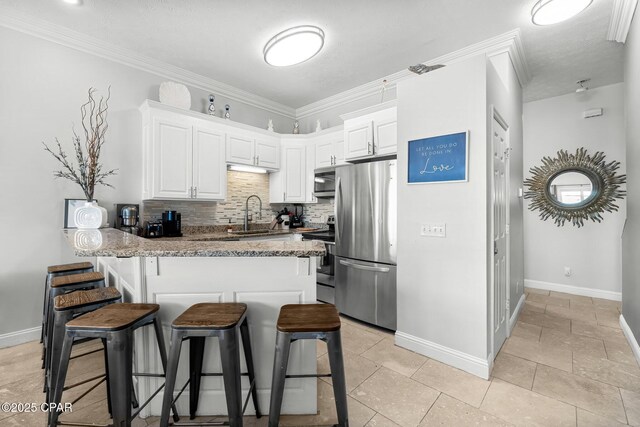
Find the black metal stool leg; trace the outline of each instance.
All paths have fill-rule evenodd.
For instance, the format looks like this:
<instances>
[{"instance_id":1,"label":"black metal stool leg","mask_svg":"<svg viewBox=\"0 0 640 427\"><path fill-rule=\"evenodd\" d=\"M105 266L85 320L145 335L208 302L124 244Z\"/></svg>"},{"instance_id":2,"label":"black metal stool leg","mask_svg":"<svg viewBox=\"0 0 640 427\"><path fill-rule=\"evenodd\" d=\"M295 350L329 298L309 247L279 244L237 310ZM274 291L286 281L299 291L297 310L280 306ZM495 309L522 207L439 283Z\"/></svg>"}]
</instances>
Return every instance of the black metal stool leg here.
<instances>
[{"instance_id":1,"label":"black metal stool leg","mask_svg":"<svg viewBox=\"0 0 640 427\"><path fill-rule=\"evenodd\" d=\"M173 399L173 390L175 389L175 385L183 338L183 332L172 328L172 332L170 344L170 352L168 361L168 365L166 369L165 389L163 399L162 410L160 420L160 427L168 427L169 423L169 417ZM174 407L174 417L177 414Z\"/></svg>"},{"instance_id":2,"label":"black metal stool leg","mask_svg":"<svg viewBox=\"0 0 640 427\"><path fill-rule=\"evenodd\" d=\"M238 336L236 327L221 331L219 338L223 376L226 398L229 420L230 427L242 427L242 401L241 378Z\"/></svg>"},{"instance_id":3,"label":"black metal stool leg","mask_svg":"<svg viewBox=\"0 0 640 427\"><path fill-rule=\"evenodd\" d=\"M51 401L56 404L56 408L60 404L62 396L68 368L73 342L73 336L66 334L65 335L60 356L60 363L56 381L55 382L55 388L53 391L53 397ZM55 411L49 413L49 426L52 427L56 426L59 412Z\"/></svg>"},{"instance_id":4,"label":"black metal stool leg","mask_svg":"<svg viewBox=\"0 0 640 427\"><path fill-rule=\"evenodd\" d=\"M131 388L129 383L132 377L132 332L129 328L125 330L107 333L107 353L109 368L110 389L112 406L112 419L114 427L128 427L130 424L131 412Z\"/></svg>"},{"instance_id":5,"label":"black metal stool leg","mask_svg":"<svg viewBox=\"0 0 640 427\"><path fill-rule=\"evenodd\" d=\"M107 343L105 338L102 338L103 351L105 371L106 386L107 394L107 401L108 413L112 416L112 409L111 394L110 390L111 388L109 374L108 352L107 347Z\"/></svg>"},{"instance_id":6,"label":"black metal stool leg","mask_svg":"<svg viewBox=\"0 0 640 427\"><path fill-rule=\"evenodd\" d=\"M341 427L349 427L348 419L347 396L343 357L342 352L341 337L340 330L326 333L327 341L328 355L330 366L335 400L338 419L338 425Z\"/></svg>"},{"instance_id":7,"label":"black metal stool leg","mask_svg":"<svg viewBox=\"0 0 640 427\"><path fill-rule=\"evenodd\" d=\"M276 346L273 371L270 403L269 420L268 427L278 427L283 397L287 369L291 342L290 334L278 331L276 338Z\"/></svg>"},{"instance_id":8,"label":"black metal stool leg","mask_svg":"<svg viewBox=\"0 0 640 427\"><path fill-rule=\"evenodd\" d=\"M260 418L262 415L259 408L257 391L257 387L255 384L255 371L253 363L252 351L250 342L250 338L248 324L246 317L240 326L243 347L250 385L250 388L253 384L253 388L251 390L252 394L252 398L257 418Z\"/></svg>"},{"instance_id":9,"label":"black metal stool leg","mask_svg":"<svg viewBox=\"0 0 640 427\"><path fill-rule=\"evenodd\" d=\"M190 345L189 367L190 371L190 390L189 388L190 396L189 395L190 403L190 420L195 418L199 401L199 397L202 374L203 361L205 344L205 337L192 337L189 339Z\"/></svg>"},{"instance_id":10,"label":"black metal stool leg","mask_svg":"<svg viewBox=\"0 0 640 427\"><path fill-rule=\"evenodd\" d=\"M154 317L153 324L154 328L157 342L164 375L165 375L165 383L166 385L167 359L167 354L166 347L164 339L164 334L162 328L161 320L157 317ZM171 407L173 411L173 418L175 422L179 421L178 411L175 405L172 405Z\"/></svg>"},{"instance_id":11,"label":"black metal stool leg","mask_svg":"<svg viewBox=\"0 0 640 427\"><path fill-rule=\"evenodd\" d=\"M66 312L55 312L53 322L52 335L49 341L51 346L49 351L50 357L50 367L45 370L46 380L48 384L46 394L46 401L49 402L55 388L59 369L63 344L65 337L65 324L73 317L71 312Z\"/></svg>"}]
</instances>

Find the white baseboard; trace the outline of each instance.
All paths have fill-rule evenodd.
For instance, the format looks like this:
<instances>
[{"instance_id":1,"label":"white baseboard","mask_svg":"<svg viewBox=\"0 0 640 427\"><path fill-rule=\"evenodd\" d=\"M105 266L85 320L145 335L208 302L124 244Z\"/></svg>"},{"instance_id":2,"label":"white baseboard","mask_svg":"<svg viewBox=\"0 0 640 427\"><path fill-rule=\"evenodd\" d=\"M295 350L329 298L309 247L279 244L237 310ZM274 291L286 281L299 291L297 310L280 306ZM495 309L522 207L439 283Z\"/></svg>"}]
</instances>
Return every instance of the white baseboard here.
<instances>
[{"instance_id":1,"label":"white baseboard","mask_svg":"<svg viewBox=\"0 0 640 427\"><path fill-rule=\"evenodd\" d=\"M624 317L621 313L619 320L620 325L623 332L633 352L637 362L640 364L640 346L629 326L624 318Z\"/></svg>"},{"instance_id":2,"label":"white baseboard","mask_svg":"<svg viewBox=\"0 0 640 427\"><path fill-rule=\"evenodd\" d=\"M570 285L560 284L527 279L525 279L524 284L526 288L530 288L561 292L571 294L597 298L618 301L622 301L621 292L608 291L588 288Z\"/></svg>"},{"instance_id":3,"label":"white baseboard","mask_svg":"<svg viewBox=\"0 0 640 427\"><path fill-rule=\"evenodd\" d=\"M403 347L441 362L470 373L484 379L489 379L490 369L490 365L489 361L426 340L401 332L397 331L395 335L395 342L398 346Z\"/></svg>"},{"instance_id":4,"label":"white baseboard","mask_svg":"<svg viewBox=\"0 0 640 427\"><path fill-rule=\"evenodd\" d=\"M508 325L508 336L511 336L511 333L516 324L519 317L521 311L524 306L526 295L523 293L520 298L512 316L510 317Z\"/></svg>"},{"instance_id":5,"label":"white baseboard","mask_svg":"<svg viewBox=\"0 0 640 427\"><path fill-rule=\"evenodd\" d=\"M0 335L0 348L4 348L13 346L40 339L41 328L39 327L32 328Z\"/></svg>"}]
</instances>

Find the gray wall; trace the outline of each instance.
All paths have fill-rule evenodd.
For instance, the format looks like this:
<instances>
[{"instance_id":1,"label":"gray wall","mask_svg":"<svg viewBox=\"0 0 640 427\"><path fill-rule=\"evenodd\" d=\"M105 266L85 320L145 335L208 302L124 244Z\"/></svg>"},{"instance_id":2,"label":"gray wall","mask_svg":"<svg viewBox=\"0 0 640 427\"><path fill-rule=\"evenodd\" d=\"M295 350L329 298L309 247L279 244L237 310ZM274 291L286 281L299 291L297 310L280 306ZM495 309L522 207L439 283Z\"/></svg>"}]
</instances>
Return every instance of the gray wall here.
<instances>
[{"instance_id":1,"label":"gray wall","mask_svg":"<svg viewBox=\"0 0 640 427\"><path fill-rule=\"evenodd\" d=\"M640 341L640 261L640 208L640 65L640 21L639 12L636 10L636 15L632 23L632 27L626 43L625 64L625 78L626 92L625 96L626 116L626 137L627 145L626 149L628 178L627 219L623 237L623 249L622 314L635 336L637 341Z\"/></svg>"},{"instance_id":2,"label":"gray wall","mask_svg":"<svg viewBox=\"0 0 640 427\"><path fill-rule=\"evenodd\" d=\"M104 94L108 86L112 85L112 97L109 110L107 142L101 155L104 167L119 168L119 174L110 181L117 189L98 187L95 196L113 217L113 204L120 202L133 203L141 201L141 119L137 109L145 99L157 99L159 85L164 78L8 29L0 28L0 127L2 131L0 143L0 221L3 225L0 248L0 335L36 327L40 322L43 282L45 266L73 260L61 236L65 198L83 198L79 187L67 181L55 180L51 174L59 165L42 149L41 140L51 144L57 136L67 150L71 149L71 125L80 122L79 106L86 101L86 92L91 85ZM243 104L217 97L216 104L219 110L228 102L232 107L232 119L265 129L269 118L273 119L276 132L293 127L293 120ZM202 112L208 93L191 87L192 109Z\"/></svg>"}]
</instances>

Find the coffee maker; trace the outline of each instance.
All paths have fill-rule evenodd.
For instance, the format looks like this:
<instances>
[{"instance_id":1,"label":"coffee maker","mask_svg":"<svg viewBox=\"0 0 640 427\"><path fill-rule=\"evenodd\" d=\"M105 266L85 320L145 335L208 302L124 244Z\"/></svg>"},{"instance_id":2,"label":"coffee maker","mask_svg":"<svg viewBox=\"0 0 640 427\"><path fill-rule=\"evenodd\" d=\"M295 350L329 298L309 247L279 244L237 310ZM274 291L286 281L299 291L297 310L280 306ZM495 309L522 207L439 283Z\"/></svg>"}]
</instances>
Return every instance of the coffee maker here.
<instances>
[{"instance_id":1,"label":"coffee maker","mask_svg":"<svg viewBox=\"0 0 640 427\"><path fill-rule=\"evenodd\" d=\"M181 228L181 214L176 211L166 211L162 213L162 233L164 237L182 237Z\"/></svg>"},{"instance_id":2,"label":"coffee maker","mask_svg":"<svg viewBox=\"0 0 640 427\"><path fill-rule=\"evenodd\" d=\"M115 228L128 233L136 235L141 235L141 230L139 226L139 204L116 204L116 212L118 215L115 224Z\"/></svg>"}]
</instances>

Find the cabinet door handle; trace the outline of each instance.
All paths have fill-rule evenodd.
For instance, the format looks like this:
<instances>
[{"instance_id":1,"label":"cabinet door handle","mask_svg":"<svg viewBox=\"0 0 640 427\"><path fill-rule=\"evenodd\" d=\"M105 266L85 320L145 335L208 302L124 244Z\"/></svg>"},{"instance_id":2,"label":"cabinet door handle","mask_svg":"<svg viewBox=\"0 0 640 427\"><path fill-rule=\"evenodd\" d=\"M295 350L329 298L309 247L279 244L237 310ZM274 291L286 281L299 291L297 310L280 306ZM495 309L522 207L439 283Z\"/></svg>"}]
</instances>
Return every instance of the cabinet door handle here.
<instances>
[{"instance_id":1,"label":"cabinet door handle","mask_svg":"<svg viewBox=\"0 0 640 427\"><path fill-rule=\"evenodd\" d=\"M194 187L194 193L193 198L197 198L197 187Z\"/></svg>"},{"instance_id":2,"label":"cabinet door handle","mask_svg":"<svg viewBox=\"0 0 640 427\"><path fill-rule=\"evenodd\" d=\"M368 154L372 154L372 143L370 142L368 142Z\"/></svg>"},{"instance_id":3,"label":"cabinet door handle","mask_svg":"<svg viewBox=\"0 0 640 427\"><path fill-rule=\"evenodd\" d=\"M259 156L256 156L256 165L259 165Z\"/></svg>"},{"instance_id":4,"label":"cabinet door handle","mask_svg":"<svg viewBox=\"0 0 640 427\"><path fill-rule=\"evenodd\" d=\"M283 192L283 201L287 200L286 199L286 192Z\"/></svg>"}]
</instances>

